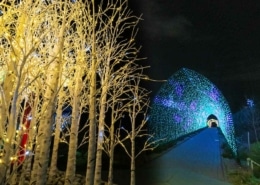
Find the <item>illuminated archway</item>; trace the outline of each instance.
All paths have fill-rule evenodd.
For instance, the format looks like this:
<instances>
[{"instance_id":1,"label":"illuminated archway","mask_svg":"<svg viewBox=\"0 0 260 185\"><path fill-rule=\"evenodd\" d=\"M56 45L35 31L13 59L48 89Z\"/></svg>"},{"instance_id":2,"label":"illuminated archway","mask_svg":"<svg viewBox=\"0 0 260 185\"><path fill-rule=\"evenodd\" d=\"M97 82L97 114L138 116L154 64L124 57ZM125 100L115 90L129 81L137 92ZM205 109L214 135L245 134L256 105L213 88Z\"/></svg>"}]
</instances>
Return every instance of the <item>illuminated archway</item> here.
<instances>
[{"instance_id":1,"label":"illuminated archway","mask_svg":"<svg viewBox=\"0 0 260 185\"><path fill-rule=\"evenodd\" d=\"M211 114L212 115L209 115L207 119L207 123L208 127L219 127L219 123L218 119L215 115Z\"/></svg>"},{"instance_id":2,"label":"illuminated archway","mask_svg":"<svg viewBox=\"0 0 260 185\"><path fill-rule=\"evenodd\" d=\"M229 106L221 92L204 76L190 69L182 68L182 69L173 74L162 86L153 101L150 113L148 131L154 136L153 139L156 140L164 139L160 142L166 143L176 139L181 136L185 135L204 127L208 126L209 116L213 115L217 118L215 122L221 129L234 153L236 154L236 148L232 116Z\"/></svg>"}]
</instances>

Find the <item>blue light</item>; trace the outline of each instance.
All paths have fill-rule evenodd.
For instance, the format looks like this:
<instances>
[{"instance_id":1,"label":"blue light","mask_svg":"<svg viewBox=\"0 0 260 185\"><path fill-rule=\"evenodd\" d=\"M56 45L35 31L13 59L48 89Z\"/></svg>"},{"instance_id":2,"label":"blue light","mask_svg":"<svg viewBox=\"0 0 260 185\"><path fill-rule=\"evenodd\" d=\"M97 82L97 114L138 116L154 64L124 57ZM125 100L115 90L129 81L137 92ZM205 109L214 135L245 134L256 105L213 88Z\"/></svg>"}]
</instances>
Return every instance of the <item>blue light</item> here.
<instances>
[{"instance_id":1,"label":"blue light","mask_svg":"<svg viewBox=\"0 0 260 185\"><path fill-rule=\"evenodd\" d=\"M150 134L154 135L154 140L158 140L163 139L162 143L166 143L176 139L179 137L207 126L207 117L212 114L216 116L219 122L219 125L230 146L236 155L236 148L232 115L228 104L221 92L204 76L190 69L183 68L175 73L163 84L153 101L150 113L149 125L148 130Z\"/></svg>"}]
</instances>

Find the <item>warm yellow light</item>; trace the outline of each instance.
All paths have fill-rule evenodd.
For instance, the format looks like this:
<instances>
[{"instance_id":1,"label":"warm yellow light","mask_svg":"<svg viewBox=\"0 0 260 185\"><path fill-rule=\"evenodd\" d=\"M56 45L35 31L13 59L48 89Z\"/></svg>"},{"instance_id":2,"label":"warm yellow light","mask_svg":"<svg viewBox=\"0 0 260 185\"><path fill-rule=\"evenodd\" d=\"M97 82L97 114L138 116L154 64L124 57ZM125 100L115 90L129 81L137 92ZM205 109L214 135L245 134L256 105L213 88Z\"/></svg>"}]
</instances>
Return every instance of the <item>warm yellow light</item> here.
<instances>
[{"instance_id":1,"label":"warm yellow light","mask_svg":"<svg viewBox=\"0 0 260 185\"><path fill-rule=\"evenodd\" d=\"M17 160L17 157L10 157L10 161L14 161Z\"/></svg>"}]
</instances>

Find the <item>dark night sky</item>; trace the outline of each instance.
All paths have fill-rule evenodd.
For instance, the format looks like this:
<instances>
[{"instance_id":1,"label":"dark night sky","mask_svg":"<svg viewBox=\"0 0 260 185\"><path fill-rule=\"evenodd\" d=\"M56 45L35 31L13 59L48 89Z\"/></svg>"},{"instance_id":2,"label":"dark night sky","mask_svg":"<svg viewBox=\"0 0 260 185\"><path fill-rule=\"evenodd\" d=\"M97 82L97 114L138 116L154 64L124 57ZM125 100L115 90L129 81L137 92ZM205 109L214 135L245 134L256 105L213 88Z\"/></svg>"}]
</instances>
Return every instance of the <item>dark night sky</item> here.
<instances>
[{"instance_id":1,"label":"dark night sky","mask_svg":"<svg viewBox=\"0 0 260 185\"><path fill-rule=\"evenodd\" d=\"M219 88L229 103L233 112L238 110L246 103L245 98L252 98L256 100L260 98L260 0L195 0L130 0L130 7L134 10L134 14L138 15L143 14L142 18L144 19L139 26L140 30L138 38L143 48L142 55L148 59L144 62L152 67L147 72L151 78L159 80L162 79L168 79L174 72L183 67L195 70L205 76ZM149 83L148 88L153 91L152 98L159 89L162 83Z\"/></svg>"}]
</instances>

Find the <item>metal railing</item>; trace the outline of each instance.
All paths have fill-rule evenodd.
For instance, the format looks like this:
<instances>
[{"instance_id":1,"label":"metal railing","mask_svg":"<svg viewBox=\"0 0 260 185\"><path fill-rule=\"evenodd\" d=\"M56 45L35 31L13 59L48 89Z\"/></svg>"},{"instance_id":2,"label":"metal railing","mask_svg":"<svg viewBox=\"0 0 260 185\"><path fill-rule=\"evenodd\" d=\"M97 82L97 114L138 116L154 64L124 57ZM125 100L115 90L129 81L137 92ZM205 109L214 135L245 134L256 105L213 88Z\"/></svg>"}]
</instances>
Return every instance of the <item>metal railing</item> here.
<instances>
[{"instance_id":1,"label":"metal railing","mask_svg":"<svg viewBox=\"0 0 260 185\"><path fill-rule=\"evenodd\" d=\"M258 166L259 168L260 166L260 164L256 162L250 158L247 158L247 164L250 168L252 171L254 169L254 165Z\"/></svg>"}]
</instances>

